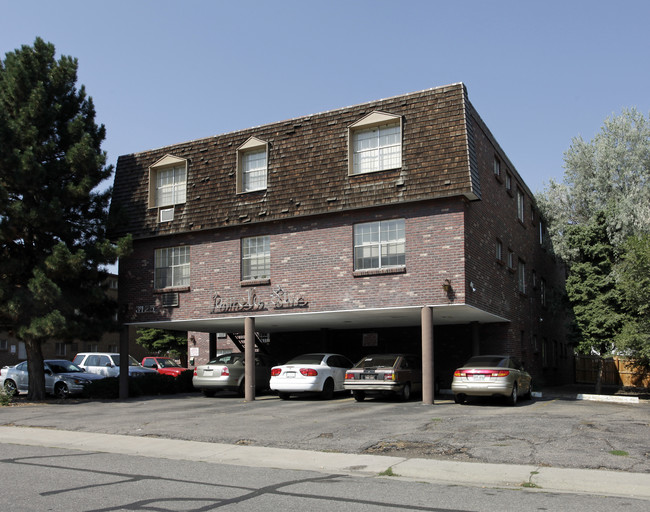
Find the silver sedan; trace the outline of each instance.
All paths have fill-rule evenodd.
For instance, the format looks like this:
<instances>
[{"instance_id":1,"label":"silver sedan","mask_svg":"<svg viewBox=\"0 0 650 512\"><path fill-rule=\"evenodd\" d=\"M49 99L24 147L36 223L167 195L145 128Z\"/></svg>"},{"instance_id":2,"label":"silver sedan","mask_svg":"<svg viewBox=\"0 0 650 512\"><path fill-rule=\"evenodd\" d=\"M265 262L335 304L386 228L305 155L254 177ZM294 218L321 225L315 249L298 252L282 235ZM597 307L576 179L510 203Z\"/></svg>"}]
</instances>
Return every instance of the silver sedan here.
<instances>
[{"instance_id":1,"label":"silver sedan","mask_svg":"<svg viewBox=\"0 0 650 512\"><path fill-rule=\"evenodd\" d=\"M65 398L69 395L82 393L91 381L103 379L104 376L88 373L73 363L67 360L44 360L45 386L45 391L60 398ZM7 369L4 383L4 387L7 392L11 394L16 394L20 392L28 392L29 388L29 382L28 363L25 361L11 368Z\"/></svg>"},{"instance_id":2,"label":"silver sedan","mask_svg":"<svg viewBox=\"0 0 650 512\"><path fill-rule=\"evenodd\" d=\"M470 358L463 366L455 370L452 382L452 390L456 403L463 403L469 396L499 396L506 397L511 405L515 406L520 396L530 399L532 395L532 379L529 373L525 371L523 366L516 358L502 355L483 355Z\"/></svg>"},{"instance_id":3,"label":"silver sedan","mask_svg":"<svg viewBox=\"0 0 650 512\"><path fill-rule=\"evenodd\" d=\"M209 397L214 396L215 392L224 390L235 391L243 397L245 393L245 357L244 353L230 353L218 356L204 365L197 366L194 370L192 383L194 387L202 391L204 395ZM271 368L275 362L268 356L257 353L255 357L255 384L256 390L263 390L268 388Z\"/></svg>"}]
</instances>

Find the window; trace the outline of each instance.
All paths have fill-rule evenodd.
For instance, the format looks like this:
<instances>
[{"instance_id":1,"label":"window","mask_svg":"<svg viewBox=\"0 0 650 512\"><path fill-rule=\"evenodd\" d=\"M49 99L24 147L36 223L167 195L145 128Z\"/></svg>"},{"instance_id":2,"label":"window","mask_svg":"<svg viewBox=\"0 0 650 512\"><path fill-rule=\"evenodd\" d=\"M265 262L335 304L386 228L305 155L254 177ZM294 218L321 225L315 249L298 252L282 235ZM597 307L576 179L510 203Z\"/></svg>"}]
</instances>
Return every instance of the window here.
<instances>
[{"instance_id":1,"label":"window","mask_svg":"<svg viewBox=\"0 0 650 512\"><path fill-rule=\"evenodd\" d=\"M380 221L354 225L354 270L372 269L405 266L405 224L404 219L394 219L396 220Z\"/></svg>"},{"instance_id":2,"label":"window","mask_svg":"<svg viewBox=\"0 0 650 512\"><path fill-rule=\"evenodd\" d=\"M517 188L517 216L519 220L523 223L525 218L525 197L523 191L519 188Z\"/></svg>"},{"instance_id":3,"label":"window","mask_svg":"<svg viewBox=\"0 0 650 512\"><path fill-rule=\"evenodd\" d=\"M353 175L398 168L401 167L402 140L401 131L401 117L379 112L374 112L352 125L349 130L349 174Z\"/></svg>"},{"instance_id":4,"label":"window","mask_svg":"<svg viewBox=\"0 0 650 512\"><path fill-rule=\"evenodd\" d=\"M520 293L525 294L526 292L526 265L523 260L519 259L518 262L518 289Z\"/></svg>"},{"instance_id":5,"label":"window","mask_svg":"<svg viewBox=\"0 0 650 512\"><path fill-rule=\"evenodd\" d=\"M502 240L497 239L495 245L495 256L497 260L497 261L502 262L503 260L503 245L501 241Z\"/></svg>"},{"instance_id":6,"label":"window","mask_svg":"<svg viewBox=\"0 0 650 512\"><path fill-rule=\"evenodd\" d=\"M185 287L190 285L190 251L188 246L183 247L177 247L158 249L155 252L155 261L154 280L156 289L161 289L171 287Z\"/></svg>"},{"instance_id":7,"label":"window","mask_svg":"<svg viewBox=\"0 0 650 512\"><path fill-rule=\"evenodd\" d=\"M242 280L249 280L270 279L270 236L263 236L251 237L242 239Z\"/></svg>"},{"instance_id":8,"label":"window","mask_svg":"<svg viewBox=\"0 0 650 512\"><path fill-rule=\"evenodd\" d=\"M543 245L544 243L544 236L545 234L544 229L544 225L542 220L540 218L539 225L539 241L540 245Z\"/></svg>"},{"instance_id":9,"label":"window","mask_svg":"<svg viewBox=\"0 0 650 512\"><path fill-rule=\"evenodd\" d=\"M55 352L56 356L65 356L67 355L66 344L57 342L56 344L55 342Z\"/></svg>"},{"instance_id":10,"label":"window","mask_svg":"<svg viewBox=\"0 0 650 512\"><path fill-rule=\"evenodd\" d=\"M537 275L535 270L532 270L531 277L533 289L537 289L538 286Z\"/></svg>"},{"instance_id":11,"label":"window","mask_svg":"<svg viewBox=\"0 0 650 512\"><path fill-rule=\"evenodd\" d=\"M512 190L512 178L510 173L508 172L506 172L506 190L509 192L513 191Z\"/></svg>"},{"instance_id":12,"label":"window","mask_svg":"<svg viewBox=\"0 0 650 512\"><path fill-rule=\"evenodd\" d=\"M267 189L267 178L268 170L267 166L268 154L268 144L262 140L252 137L237 149L237 189L238 193L244 193Z\"/></svg>"},{"instance_id":13,"label":"window","mask_svg":"<svg viewBox=\"0 0 650 512\"><path fill-rule=\"evenodd\" d=\"M502 177L501 176L501 163L498 157L496 156L495 155L493 162L493 169L494 175L498 178Z\"/></svg>"},{"instance_id":14,"label":"window","mask_svg":"<svg viewBox=\"0 0 650 512\"><path fill-rule=\"evenodd\" d=\"M508 252L508 257L507 264L509 269L514 270L514 253L513 251L509 249Z\"/></svg>"},{"instance_id":15,"label":"window","mask_svg":"<svg viewBox=\"0 0 650 512\"><path fill-rule=\"evenodd\" d=\"M7 351L8 349L8 340L6 339L0 339L0 351Z\"/></svg>"},{"instance_id":16,"label":"window","mask_svg":"<svg viewBox=\"0 0 650 512\"><path fill-rule=\"evenodd\" d=\"M546 296L546 283L544 279L540 279L540 299L542 306L546 306L547 299Z\"/></svg>"},{"instance_id":17,"label":"window","mask_svg":"<svg viewBox=\"0 0 650 512\"><path fill-rule=\"evenodd\" d=\"M149 207L161 207L184 203L186 202L187 174L187 160L168 155L154 163L150 168L150 179L149 202Z\"/></svg>"}]
</instances>

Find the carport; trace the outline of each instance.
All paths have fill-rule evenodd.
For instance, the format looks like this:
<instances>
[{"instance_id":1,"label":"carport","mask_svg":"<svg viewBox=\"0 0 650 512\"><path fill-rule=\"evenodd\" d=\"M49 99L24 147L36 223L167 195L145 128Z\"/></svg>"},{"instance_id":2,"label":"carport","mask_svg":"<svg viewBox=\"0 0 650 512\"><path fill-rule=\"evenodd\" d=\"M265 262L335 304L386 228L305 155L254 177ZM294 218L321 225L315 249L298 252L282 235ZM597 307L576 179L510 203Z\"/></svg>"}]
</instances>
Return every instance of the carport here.
<instances>
[{"instance_id":1,"label":"carport","mask_svg":"<svg viewBox=\"0 0 650 512\"><path fill-rule=\"evenodd\" d=\"M246 386L245 401L255 401L255 382L254 369L255 335L257 331L266 333L296 331L316 331L322 329L342 328L347 329L377 329L391 327L413 327L420 326L422 335L422 361L423 385L422 400L424 404L434 404L434 367L433 363L434 333L433 325L448 325L471 324L473 351L477 354L479 345L478 324L510 322L509 320L466 304L451 304L385 308L344 310L324 312L298 312L266 313L254 312L223 316L216 316L184 320L168 320L125 324L126 327L151 328L180 331L244 333L245 371ZM120 376L120 398L128 397L128 374L123 367ZM120 341L120 353L128 353L128 336L124 328Z\"/></svg>"}]
</instances>

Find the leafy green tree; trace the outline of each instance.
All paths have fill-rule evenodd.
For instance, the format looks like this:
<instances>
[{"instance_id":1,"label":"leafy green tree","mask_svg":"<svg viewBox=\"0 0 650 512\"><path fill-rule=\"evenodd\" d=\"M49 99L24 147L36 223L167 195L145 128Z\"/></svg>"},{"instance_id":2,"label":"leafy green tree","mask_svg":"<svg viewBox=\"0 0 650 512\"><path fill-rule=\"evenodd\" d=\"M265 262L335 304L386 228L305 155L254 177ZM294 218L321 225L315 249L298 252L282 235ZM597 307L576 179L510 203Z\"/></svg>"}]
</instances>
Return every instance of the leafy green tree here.
<instances>
[{"instance_id":1,"label":"leafy green tree","mask_svg":"<svg viewBox=\"0 0 650 512\"><path fill-rule=\"evenodd\" d=\"M650 369L650 234L637 237L630 237L624 246L623 256L616 266L617 281L623 300L623 304L628 315L628 319L621 332L616 339L617 348L624 354L636 360L638 364L646 369Z\"/></svg>"},{"instance_id":2,"label":"leafy green tree","mask_svg":"<svg viewBox=\"0 0 650 512\"><path fill-rule=\"evenodd\" d=\"M608 237L606 215L602 213L586 225L571 226L567 231L567 245L573 249L574 257L566 284L567 296L572 307L575 323L572 334L577 337L573 340L579 352L587 354L596 354L600 356L598 375L596 385L596 392L600 393L602 376L603 357L611 354L614 349L614 339L619 333L625 317L621 302L621 297L613 270L615 262L615 251Z\"/></svg>"},{"instance_id":3,"label":"leafy green tree","mask_svg":"<svg viewBox=\"0 0 650 512\"><path fill-rule=\"evenodd\" d=\"M3 264L0 270L0 325L25 343L30 376L29 396L36 401L45 397L42 344L48 340L95 339L110 326L116 305L106 295L104 285L107 275L103 268L129 249L130 241L127 237L114 246L106 238L107 208L111 192L109 187L100 192L96 187L112 176L112 168L105 165L106 157L100 146L105 137L105 127L96 125L94 105L82 86L77 90L77 60L66 56L55 61L55 47L37 37L33 46L25 46L6 54L4 62L0 60L0 252Z\"/></svg>"},{"instance_id":4,"label":"leafy green tree","mask_svg":"<svg viewBox=\"0 0 650 512\"><path fill-rule=\"evenodd\" d=\"M172 331L157 329L138 329L136 342L151 352L162 354L168 354L172 357L180 359L181 366L187 367L188 362L187 353L187 332Z\"/></svg>"},{"instance_id":5,"label":"leafy green tree","mask_svg":"<svg viewBox=\"0 0 650 512\"><path fill-rule=\"evenodd\" d=\"M600 212L607 211L607 230L614 247L618 248L630 236L641 233L650 233L650 121L635 109L623 110L622 115L607 119L602 128L592 141L587 142L580 137L574 138L569 149L565 154L565 170L564 179L561 183L551 180L547 188L539 197L539 203L547 222L548 231L556 254L568 261L572 259L574 249L569 246L565 235L568 227L574 225L584 225L592 220Z\"/></svg>"}]
</instances>

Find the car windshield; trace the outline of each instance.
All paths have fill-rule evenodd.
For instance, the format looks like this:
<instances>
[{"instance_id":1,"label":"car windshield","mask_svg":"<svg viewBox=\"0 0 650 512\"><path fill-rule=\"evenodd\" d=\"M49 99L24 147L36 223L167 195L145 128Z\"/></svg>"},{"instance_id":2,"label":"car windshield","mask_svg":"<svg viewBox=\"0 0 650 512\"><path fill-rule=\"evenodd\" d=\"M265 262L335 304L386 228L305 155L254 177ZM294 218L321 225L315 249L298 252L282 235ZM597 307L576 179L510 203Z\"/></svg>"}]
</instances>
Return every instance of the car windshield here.
<instances>
[{"instance_id":1,"label":"car windshield","mask_svg":"<svg viewBox=\"0 0 650 512\"><path fill-rule=\"evenodd\" d=\"M470 358L464 366L467 367L508 367L508 358L501 356L477 356Z\"/></svg>"},{"instance_id":2,"label":"car windshield","mask_svg":"<svg viewBox=\"0 0 650 512\"><path fill-rule=\"evenodd\" d=\"M214 359L210 360L208 364L244 364L244 354L238 353L233 353L235 354L229 353L231 354L224 354L219 356Z\"/></svg>"},{"instance_id":3,"label":"car windshield","mask_svg":"<svg viewBox=\"0 0 650 512\"><path fill-rule=\"evenodd\" d=\"M298 356L292 359L285 364L289 365L296 364L312 364L317 365L321 364L325 354L303 354L305 355Z\"/></svg>"},{"instance_id":4,"label":"car windshield","mask_svg":"<svg viewBox=\"0 0 650 512\"><path fill-rule=\"evenodd\" d=\"M373 355L363 358L356 366L356 368L368 368L387 367L392 368L395 364L398 358L398 355Z\"/></svg>"},{"instance_id":5,"label":"car windshield","mask_svg":"<svg viewBox=\"0 0 650 512\"><path fill-rule=\"evenodd\" d=\"M53 373L57 374L60 373L82 373L85 371L71 362L65 361L48 361L47 364Z\"/></svg>"},{"instance_id":6,"label":"car windshield","mask_svg":"<svg viewBox=\"0 0 650 512\"><path fill-rule=\"evenodd\" d=\"M158 362L159 363L161 367L167 368L174 367L180 367L180 365L175 361L171 359L159 359Z\"/></svg>"}]
</instances>

